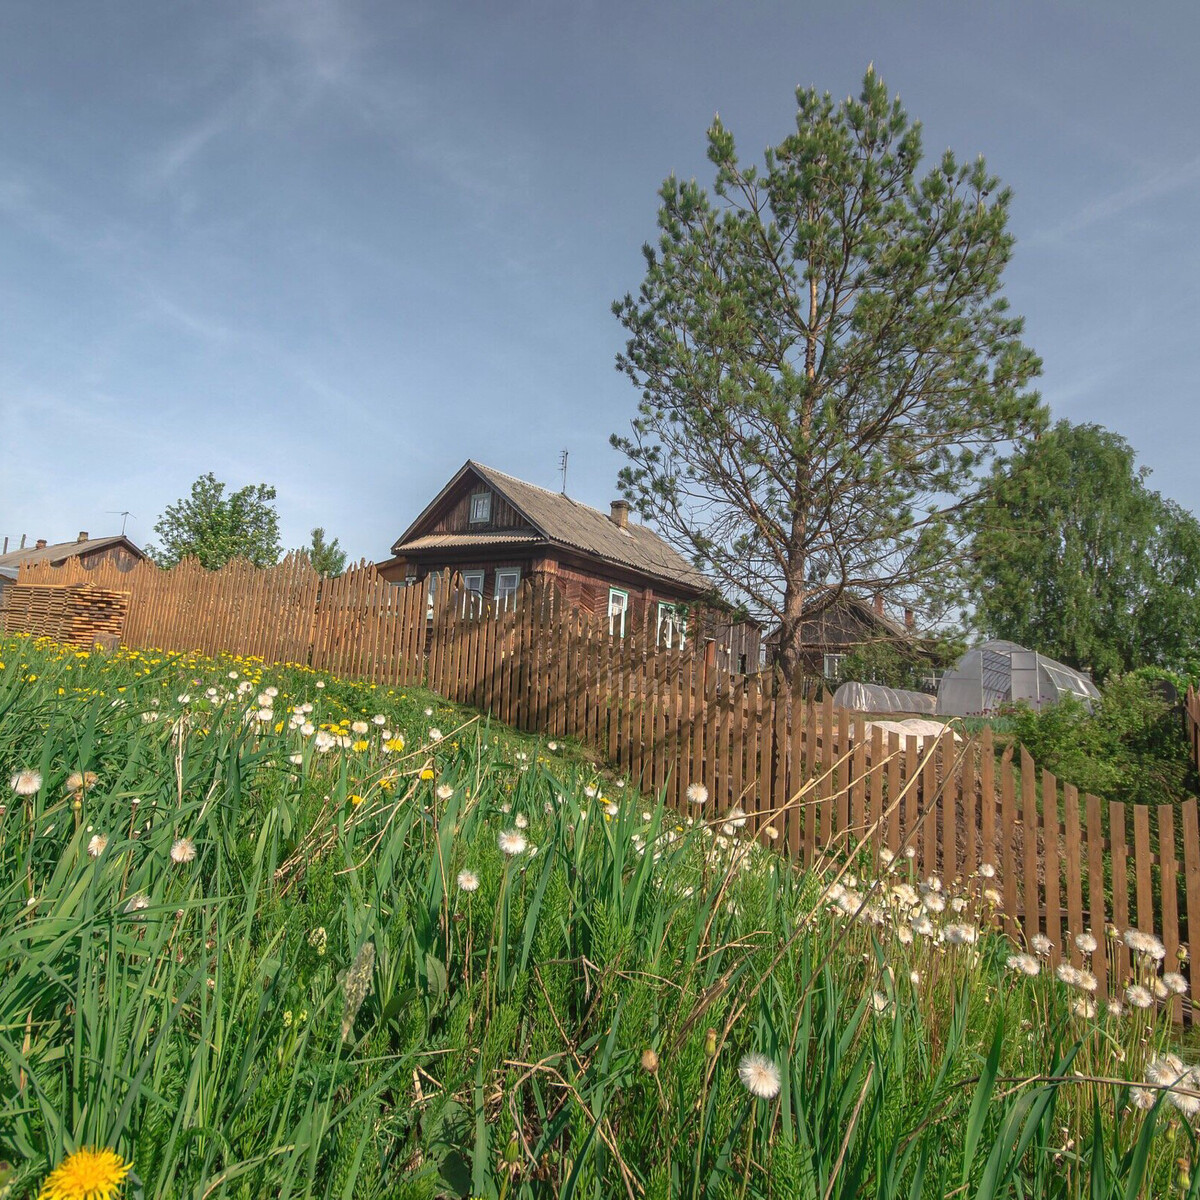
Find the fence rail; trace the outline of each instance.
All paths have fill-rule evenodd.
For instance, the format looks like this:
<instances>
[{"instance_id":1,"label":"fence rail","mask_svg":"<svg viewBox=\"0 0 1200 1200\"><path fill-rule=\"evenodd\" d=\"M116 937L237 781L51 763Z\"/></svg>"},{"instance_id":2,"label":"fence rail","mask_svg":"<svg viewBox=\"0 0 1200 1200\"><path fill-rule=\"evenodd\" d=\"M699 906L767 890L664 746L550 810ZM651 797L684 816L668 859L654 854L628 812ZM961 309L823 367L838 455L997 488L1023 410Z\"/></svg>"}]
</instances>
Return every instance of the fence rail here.
<instances>
[{"instance_id":1,"label":"fence rail","mask_svg":"<svg viewBox=\"0 0 1200 1200\"><path fill-rule=\"evenodd\" d=\"M935 741L887 734L865 716L801 698L777 675L735 676L711 666L696 647L660 649L648 624L614 639L605 620L568 605L557 590L527 586L511 609L495 613L449 576L438 579L430 606L425 587L393 587L366 564L334 580L321 580L303 558L263 570L237 563L212 573L187 562L167 572L142 563L127 573L110 566L24 569L13 591L39 584L89 582L130 593L123 641L132 646L252 655L391 685L425 684L449 699L487 711L508 724L551 737L575 737L597 748L633 783L687 810L689 784L702 784L709 792L705 816L724 815L807 865L863 847L910 855L920 875L970 881L982 903L994 903L1013 935L1046 934L1060 957L1090 968L1110 995L1123 989L1132 966L1125 946L1105 931L1138 927L1162 937L1171 967L1190 975L1185 950L1190 931L1200 932L1200 816L1195 798L1177 806L1106 803L1039 769L1024 749L998 751L990 729L969 738L948 731ZM1175 1019L1192 1019L1192 992L1171 1002ZM1189 731L1196 749L1200 700L1188 695ZM1097 949L1084 956L1072 937L1090 929ZM19 628L21 607L8 602L4 627Z\"/></svg>"}]
</instances>

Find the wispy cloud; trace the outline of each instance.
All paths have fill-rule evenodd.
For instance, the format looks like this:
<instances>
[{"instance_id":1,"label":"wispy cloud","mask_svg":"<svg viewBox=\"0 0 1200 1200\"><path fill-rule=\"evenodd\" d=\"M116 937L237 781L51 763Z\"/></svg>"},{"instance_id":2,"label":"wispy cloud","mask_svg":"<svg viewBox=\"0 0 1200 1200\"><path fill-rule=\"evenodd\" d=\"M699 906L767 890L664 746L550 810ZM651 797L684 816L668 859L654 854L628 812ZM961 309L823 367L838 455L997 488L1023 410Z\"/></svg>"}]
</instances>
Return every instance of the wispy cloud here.
<instances>
[{"instance_id":1,"label":"wispy cloud","mask_svg":"<svg viewBox=\"0 0 1200 1200\"><path fill-rule=\"evenodd\" d=\"M1062 242L1094 226L1104 224L1132 209L1146 206L1191 184L1200 179L1200 155L1167 168L1146 175L1089 202L1055 225L1035 232L1026 240L1026 244L1050 244Z\"/></svg>"}]
</instances>

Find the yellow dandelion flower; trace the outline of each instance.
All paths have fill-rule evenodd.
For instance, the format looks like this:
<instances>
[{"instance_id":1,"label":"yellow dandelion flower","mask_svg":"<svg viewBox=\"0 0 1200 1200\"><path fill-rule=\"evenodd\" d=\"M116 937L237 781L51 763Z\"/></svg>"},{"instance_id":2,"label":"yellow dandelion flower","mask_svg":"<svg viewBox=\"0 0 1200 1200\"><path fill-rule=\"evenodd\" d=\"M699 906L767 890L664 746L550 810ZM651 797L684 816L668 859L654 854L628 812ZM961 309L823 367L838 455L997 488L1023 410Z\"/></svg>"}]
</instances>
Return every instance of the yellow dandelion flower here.
<instances>
[{"instance_id":1,"label":"yellow dandelion flower","mask_svg":"<svg viewBox=\"0 0 1200 1200\"><path fill-rule=\"evenodd\" d=\"M363 803L364 797L359 794L352 794L349 799L352 806L357 807Z\"/></svg>"},{"instance_id":2,"label":"yellow dandelion flower","mask_svg":"<svg viewBox=\"0 0 1200 1200\"><path fill-rule=\"evenodd\" d=\"M83 1147L63 1160L48 1176L38 1194L38 1200L112 1200L117 1194L131 1166L114 1150Z\"/></svg>"},{"instance_id":3,"label":"yellow dandelion flower","mask_svg":"<svg viewBox=\"0 0 1200 1200\"><path fill-rule=\"evenodd\" d=\"M366 750L369 746L369 742L360 738L353 743L352 748L354 751L359 752Z\"/></svg>"},{"instance_id":4,"label":"yellow dandelion flower","mask_svg":"<svg viewBox=\"0 0 1200 1200\"><path fill-rule=\"evenodd\" d=\"M426 768L420 772L420 779L428 781L434 779L434 773L432 769Z\"/></svg>"}]
</instances>

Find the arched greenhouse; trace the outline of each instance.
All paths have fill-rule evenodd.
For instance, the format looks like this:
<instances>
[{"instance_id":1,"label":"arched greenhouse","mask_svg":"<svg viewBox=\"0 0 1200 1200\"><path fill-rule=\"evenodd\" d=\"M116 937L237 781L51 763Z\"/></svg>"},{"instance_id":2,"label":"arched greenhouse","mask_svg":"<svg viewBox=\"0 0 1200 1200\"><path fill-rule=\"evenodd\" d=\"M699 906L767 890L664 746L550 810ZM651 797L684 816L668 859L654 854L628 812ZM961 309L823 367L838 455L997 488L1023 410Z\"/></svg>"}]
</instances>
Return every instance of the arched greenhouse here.
<instances>
[{"instance_id":1,"label":"arched greenhouse","mask_svg":"<svg viewBox=\"0 0 1200 1200\"><path fill-rule=\"evenodd\" d=\"M936 710L939 715L952 716L985 715L1006 704L1024 702L1037 710L1071 695L1089 705L1099 698L1099 692L1090 678L1082 672L1008 641L998 640L985 643L965 653L954 667L944 675L939 685Z\"/></svg>"}]
</instances>

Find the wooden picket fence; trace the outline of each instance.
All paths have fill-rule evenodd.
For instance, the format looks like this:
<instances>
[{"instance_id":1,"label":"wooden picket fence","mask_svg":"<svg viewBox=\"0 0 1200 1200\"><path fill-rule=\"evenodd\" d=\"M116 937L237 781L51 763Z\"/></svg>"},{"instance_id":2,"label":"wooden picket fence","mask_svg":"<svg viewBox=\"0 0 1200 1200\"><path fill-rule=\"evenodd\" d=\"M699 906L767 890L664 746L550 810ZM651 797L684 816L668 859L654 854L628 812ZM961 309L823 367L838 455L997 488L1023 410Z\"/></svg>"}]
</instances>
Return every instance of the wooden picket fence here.
<instances>
[{"instance_id":1,"label":"wooden picket fence","mask_svg":"<svg viewBox=\"0 0 1200 1200\"><path fill-rule=\"evenodd\" d=\"M494 613L448 576L437 580L431 603L425 587L395 587L365 564L334 580L320 580L305 559L290 559L271 569L235 564L213 573L187 562L167 572L142 563L128 573L106 566L23 569L16 586L88 581L130 593L123 641L130 646L250 655L389 685L426 685L441 695L548 738L574 737L598 749L632 785L710 818L741 808L747 830L807 865L880 852L911 855L916 873L998 889L1006 928L1016 937L1045 933L1058 956L1093 970L1104 993L1119 994L1132 968L1127 949L1105 931L1137 928L1158 933L1167 950L1167 967L1190 975L1185 948L1191 930L1200 931L1200 819L1196 800L1155 806L1102 801L1039 769L1024 749L998 748L988 727L973 737L951 727L936 741L886 734L866 716L802 699L775 674L736 676L707 664L701 647L660 649L648 624L611 637L606 620L570 606L555 589L526 587L510 609ZM1191 992L1170 1002L1175 1020L1192 1020ZM695 782L710 794L702 810L689 804L686 789ZM1099 946L1084 957L1072 936L1092 930ZM1200 706L1192 694L1187 704L1194 743Z\"/></svg>"}]
</instances>

